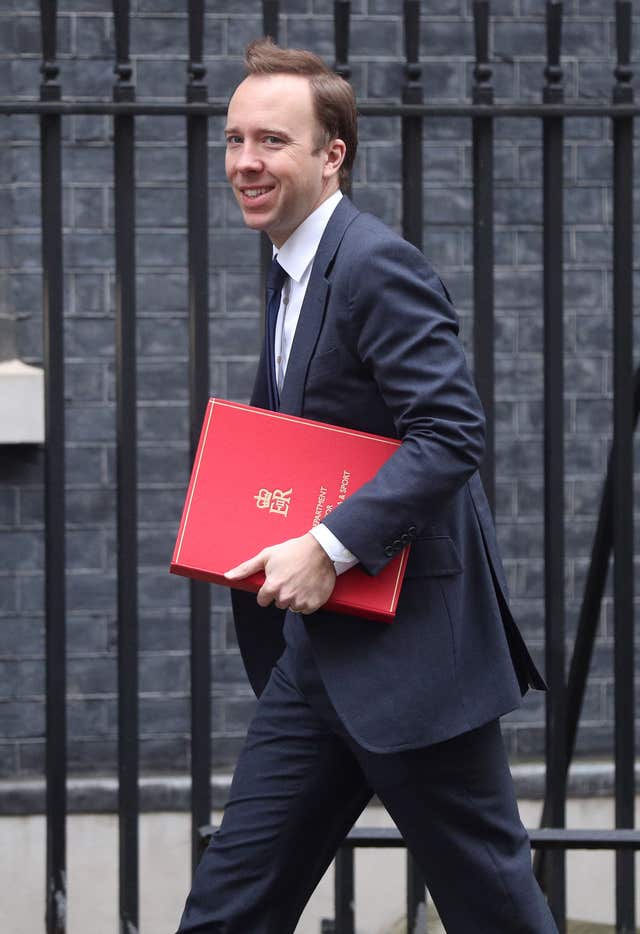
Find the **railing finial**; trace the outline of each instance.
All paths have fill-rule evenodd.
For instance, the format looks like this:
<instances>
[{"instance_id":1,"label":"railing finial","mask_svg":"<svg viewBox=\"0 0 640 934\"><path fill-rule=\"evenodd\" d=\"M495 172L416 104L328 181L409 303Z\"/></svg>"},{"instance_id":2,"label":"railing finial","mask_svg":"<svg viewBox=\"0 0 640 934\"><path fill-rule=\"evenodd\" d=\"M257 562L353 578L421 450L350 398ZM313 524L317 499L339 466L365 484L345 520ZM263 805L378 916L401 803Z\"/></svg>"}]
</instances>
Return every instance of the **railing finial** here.
<instances>
[{"instance_id":1,"label":"railing finial","mask_svg":"<svg viewBox=\"0 0 640 934\"><path fill-rule=\"evenodd\" d=\"M546 9L547 57L547 62L544 74L546 80L543 92L543 98L546 103L560 102L563 98L564 93L563 84L564 73L561 64L561 54L563 11L563 0L547 0Z\"/></svg>"},{"instance_id":2,"label":"railing finial","mask_svg":"<svg viewBox=\"0 0 640 934\"><path fill-rule=\"evenodd\" d=\"M279 37L279 0L263 0L263 35L270 38L276 43L278 43Z\"/></svg>"},{"instance_id":3,"label":"railing finial","mask_svg":"<svg viewBox=\"0 0 640 934\"><path fill-rule=\"evenodd\" d=\"M60 98L60 86L58 82L59 67L56 61L57 51L57 0L41 0L40 7L41 12L42 60L40 68L43 79L40 88L42 100L52 100Z\"/></svg>"},{"instance_id":4,"label":"railing finial","mask_svg":"<svg viewBox=\"0 0 640 934\"><path fill-rule=\"evenodd\" d=\"M187 101L205 101L207 97L206 70L203 60L204 12L204 0L189 0L188 12L189 20L189 61L187 67L188 80L187 87Z\"/></svg>"},{"instance_id":5,"label":"railing finial","mask_svg":"<svg viewBox=\"0 0 640 934\"><path fill-rule=\"evenodd\" d=\"M133 70L130 59L130 5L129 0L113 0L113 9L116 46L116 62L114 70L117 80L113 90L114 100L123 101L134 99L134 89L132 79Z\"/></svg>"},{"instance_id":6,"label":"railing finial","mask_svg":"<svg viewBox=\"0 0 640 934\"><path fill-rule=\"evenodd\" d=\"M633 72L630 66L631 56L632 14L632 5L631 0L616 0L616 36L617 64L614 72L616 80L613 91L613 103L633 103L634 93L632 83Z\"/></svg>"},{"instance_id":7,"label":"railing finial","mask_svg":"<svg viewBox=\"0 0 640 934\"><path fill-rule=\"evenodd\" d=\"M492 104L494 98L493 86L491 82L493 70L489 62L489 37L490 5L489 0L474 0L473 5L475 48L474 86L472 95L474 103Z\"/></svg>"},{"instance_id":8,"label":"railing finial","mask_svg":"<svg viewBox=\"0 0 640 934\"><path fill-rule=\"evenodd\" d=\"M405 69L408 85L421 85L422 70L419 60L420 38L420 0L405 0L404 9L404 38L406 63Z\"/></svg>"},{"instance_id":9,"label":"railing finial","mask_svg":"<svg viewBox=\"0 0 640 934\"><path fill-rule=\"evenodd\" d=\"M334 40L335 56L334 69L336 73L348 81L351 76L351 68L349 64L350 26L351 4L350 0L334 0Z\"/></svg>"}]
</instances>

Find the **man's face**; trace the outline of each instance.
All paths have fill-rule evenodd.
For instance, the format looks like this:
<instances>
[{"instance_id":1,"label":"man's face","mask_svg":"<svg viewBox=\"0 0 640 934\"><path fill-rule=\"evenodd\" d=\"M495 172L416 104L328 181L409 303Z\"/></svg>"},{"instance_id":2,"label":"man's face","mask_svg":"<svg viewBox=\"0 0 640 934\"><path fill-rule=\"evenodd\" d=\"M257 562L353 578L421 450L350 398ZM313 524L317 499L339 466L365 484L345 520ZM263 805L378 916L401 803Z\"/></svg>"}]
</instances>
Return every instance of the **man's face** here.
<instances>
[{"instance_id":1,"label":"man's face","mask_svg":"<svg viewBox=\"0 0 640 934\"><path fill-rule=\"evenodd\" d=\"M344 146L339 139L323 144L323 134L314 114L311 91L307 78L297 75L279 74L267 76L249 76L238 86L229 103L225 133L227 141L225 170L248 227L267 232L276 247L280 247L309 214L338 188L338 171L344 155Z\"/></svg>"}]
</instances>

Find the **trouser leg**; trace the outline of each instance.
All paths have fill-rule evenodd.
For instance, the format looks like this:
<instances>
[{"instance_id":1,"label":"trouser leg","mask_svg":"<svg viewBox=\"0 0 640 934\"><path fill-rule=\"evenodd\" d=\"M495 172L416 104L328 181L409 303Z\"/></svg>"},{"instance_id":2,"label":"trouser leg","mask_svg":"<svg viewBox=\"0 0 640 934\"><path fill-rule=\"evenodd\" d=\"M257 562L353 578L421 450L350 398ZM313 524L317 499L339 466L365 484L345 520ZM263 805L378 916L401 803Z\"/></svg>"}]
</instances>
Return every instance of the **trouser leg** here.
<instances>
[{"instance_id":1,"label":"trouser leg","mask_svg":"<svg viewBox=\"0 0 640 934\"><path fill-rule=\"evenodd\" d=\"M496 721L479 729L431 747L384 756L361 752L359 759L368 780L387 808L420 866L448 934L552 934L557 928L532 872L529 839L520 819L499 725Z\"/></svg>"},{"instance_id":2,"label":"trouser leg","mask_svg":"<svg viewBox=\"0 0 640 934\"><path fill-rule=\"evenodd\" d=\"M332 734L297 690L283 668L278 665L262 695L235 772L221 827L215 834L196 871L179 930L201 934L287 934L293 932L301 912L341 842L372 794L354 755L343 739Z\"/></svg>"},{"instance_id":3,"label":"trouser leg","mask_svg":"<svg viewBox=\"0 0 640 934\"><path fill-rule=\"evenodd\" d=\"M287 650L263 693L236 770L223 822L199 865L180 927L180 934L291 934L311 893L343 839L375 788L417 860L449 934L553 934L558 931L531 871L529 840L519 818L511 777L497 722L435 746L393 754L373 754L362 749L346 734L326 694L310 654L303 645L294 652Z\"/></svg>"}]
</instances>

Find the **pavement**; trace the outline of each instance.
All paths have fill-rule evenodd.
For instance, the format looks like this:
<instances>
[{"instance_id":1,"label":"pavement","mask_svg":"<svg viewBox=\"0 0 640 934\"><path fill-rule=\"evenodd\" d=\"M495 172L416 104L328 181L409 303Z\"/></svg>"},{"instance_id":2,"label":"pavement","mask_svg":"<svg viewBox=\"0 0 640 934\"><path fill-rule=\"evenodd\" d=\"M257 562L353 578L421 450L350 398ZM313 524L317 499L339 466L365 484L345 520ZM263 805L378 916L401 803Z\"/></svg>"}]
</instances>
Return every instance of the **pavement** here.
<instances>
[{"instance_id":1,"label":"pavement","mask_svg":"<svg viewBox=\"0 0 640 934\"><path fill-rule=\"evenodd\" d=\"M567 934L615 934L615 926L585 921L570 921L567 926ZM432 902L429 902L427 912L427 934L446 934L445 928L438 917ZM400 919L387 934L424 934L424 919L419 917L413 932L408 932L406 918Z\"/></svg>"}]
</instances>

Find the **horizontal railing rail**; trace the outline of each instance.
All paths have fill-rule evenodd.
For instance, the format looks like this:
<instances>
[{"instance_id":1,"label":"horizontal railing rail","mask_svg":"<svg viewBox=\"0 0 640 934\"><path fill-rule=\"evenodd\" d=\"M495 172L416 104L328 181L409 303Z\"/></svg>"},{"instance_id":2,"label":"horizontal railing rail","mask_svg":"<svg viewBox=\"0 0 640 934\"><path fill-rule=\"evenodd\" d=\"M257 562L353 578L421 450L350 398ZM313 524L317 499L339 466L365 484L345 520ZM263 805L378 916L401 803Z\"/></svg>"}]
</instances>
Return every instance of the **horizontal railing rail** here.
<instances>
[{"instance_id":1,"label":"horizontal railing rail","mask_svg":"<svg viewBox=\"0 0 640 934\"><path fill-rule=\"evenodd\" d=\"M361 116L438 117L562 117L597 117L626 118L640 116L640 104L617 104L604 101L591 102L577 101L560 104L548 104L537 102L523 104L501 103L488 104L446 103L405 104L392 101L376 103L361 103L358 107L358 112ZM117 103L113 102L77 101L44 102L33 100L0 101L0 115L36 115L49 114L72 115L138 115L169 116L184 115L221 116L226 114L228 102L211 100L206 103L141 101Z\"/></svg>"},{"instance_id":2,"label":"horizontal railing rail","mask_svg":"<svg viewBox=\"0 0 640 934\"><path fill-rule=\"evenodd\" d=\"M640 850L640 829L604 829L536 828L527 831L533 849L608 850L620 850L635 851ZM396 827L353 827L341 845L343 849L368 849L383 848L402 849L407 847L404 839ZM217 828L213 825L205 825L199 829L200 853L207 847Z\"/></svg>"}]
</instances>

